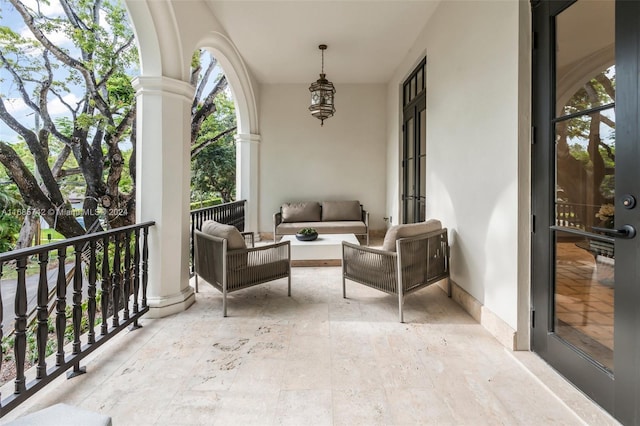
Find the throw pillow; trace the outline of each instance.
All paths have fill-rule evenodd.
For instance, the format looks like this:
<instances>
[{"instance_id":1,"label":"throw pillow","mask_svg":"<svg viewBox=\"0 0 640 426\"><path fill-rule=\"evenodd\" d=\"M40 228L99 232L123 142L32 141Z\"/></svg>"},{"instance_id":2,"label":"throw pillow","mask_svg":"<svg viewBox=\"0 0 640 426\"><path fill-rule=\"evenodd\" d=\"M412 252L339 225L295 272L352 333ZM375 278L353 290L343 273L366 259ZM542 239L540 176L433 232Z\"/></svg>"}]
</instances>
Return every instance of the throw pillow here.
<instances>
[{"instance_id":1,"label":"throw pillow","mask_svg":"<svg viewBox=\"0 0 640 426\"><path fill-rule=\"evenodd\" d=\"M427 233L438 230L442 228L441 221L434 219L427 220L429 221L419 223L395 225L389 228L385 236L383 243L382 250L396 252L396 240L401 238L417 236L418 235Z\"/></svg>"},{"instance_id":2,"label":"throw pillow","mask_svg":"<svg viewBox=\"0 0 640 426\"><path fill-rule=\"evenodd\" d=\"M202 225L202 232L220 238L227 239L227 250L246 249L245 239L235 226L222 224L212 220L207 220Z\"/></svg>"},{"instance_id":3,"label":"throw pillow","mask_svg":"<svg viewBox=\"0 0 640 426\"><path fill-rule=\"evenodd\" d=\"M283 204L281 209L282 213L282 222L292 223L295 222L319 222L321 213L320 210L320 204L317 202L313 202L309 202L287 203Z\"/></svg>"},{"instance_id":4,"label":"throw pillow","mask_svg":"<svg viewBox=\"0 0 640 426\"><path fill-rule=\"evenodd\" d=\"M352 201L324 201L322 204L322 221L358 221L362 220L362 215L360 202L356 200Z\"/></svg>"}]
</instances>

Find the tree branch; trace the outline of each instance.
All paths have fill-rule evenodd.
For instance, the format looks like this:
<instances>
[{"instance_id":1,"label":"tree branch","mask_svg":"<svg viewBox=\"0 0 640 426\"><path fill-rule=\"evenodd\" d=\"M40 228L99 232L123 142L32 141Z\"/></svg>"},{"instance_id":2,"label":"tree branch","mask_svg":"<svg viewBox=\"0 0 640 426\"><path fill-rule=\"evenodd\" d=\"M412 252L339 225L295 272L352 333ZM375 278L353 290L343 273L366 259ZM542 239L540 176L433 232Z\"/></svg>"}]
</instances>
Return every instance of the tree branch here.
<instances>
[{"instance_id":1,"label":"tree branch","mask_svg":"<svg viewBox=\"0 0 640 426\"><path fill-rule=\"evenodd\" d=\"M238 128L235 126L228 129L217 135L213 138L203 142L198 145L191 148L191 159L195 158L198 154L208 146L213 143L225 136L236 130Z\"/></svg>"},{"instance_id":2,"label":"tree branch","mask_svg":"<svg viewBox=\"0 0 640 426\"><path fill-rule=\"evenodd\" d=\"M191 143L194 144L204 121L209 116L216 110L215 103L215 97L223 90L227 87L227 81L226 76L223 76L217 83L203 102L200 108L192 115L191 132Z\"/></svg>"}]
</instances>

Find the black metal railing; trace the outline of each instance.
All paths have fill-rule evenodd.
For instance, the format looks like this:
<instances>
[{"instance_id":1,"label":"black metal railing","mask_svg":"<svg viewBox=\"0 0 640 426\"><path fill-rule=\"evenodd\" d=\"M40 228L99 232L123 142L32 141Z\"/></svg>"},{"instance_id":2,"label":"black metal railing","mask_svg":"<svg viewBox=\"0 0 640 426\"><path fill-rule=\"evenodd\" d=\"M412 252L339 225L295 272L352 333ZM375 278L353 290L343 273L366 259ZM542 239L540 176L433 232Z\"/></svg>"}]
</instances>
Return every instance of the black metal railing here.
<instances>
[{"instance_id":1,"label":"black metal railing","mask_svg":"<svg viewBox=\"0 0 640 426\"><path fill-rule=\"evenodd\" d=\"M2 292L15 289L14 304L15 317L14 328L5 335L0 321L0 336L6 349L13 347L13 361L15 365L15 386L13 394L1 397L0 417L5 415L25 400L72 367L69 378L84 372L80 365L81 360L129 325L137 329L139 318L148 311L147 298L149 229L155 222L147 222L68 239L54 243L0 254L0 281L3 274L16 276L5 280L0 287L0 320L5 319ZM27 381L26 371L31 359L35 368ZM35 294L34 306L29 307L28 289ZM2 353L0 357L0 369L4 361L12 354ZM26 270L35 263L36 270L31 277ZM71 292L71 304L67 304L67 289ZM70 354L65 352L70 343ZM32 352L28 353L28 346L32 346ZM49 289L50 280L54 288Z\"/></svg>"},{"instance_id":2,"label":"black metal railing","mask_svg":"<svg viewBox=\"0 0 640 426\"><path fill-rule=\"evenodd\" d=\"M191 229L190 234L190 274L193 275L194 235L195 230L201 230L202 223L208 220L214 220L217 222L235 226L240 232L244 232L245 220L245 212L246 200L242 200L233 202L221 204L214 206L192 210L190 214Z\"/></svg>"},{"instance_id":3,"label":"black metal railing","mask_svg":"<svg viewBox=\"0 0 640 426\"><path fill-rule=\"evenodd\" d=\"M585 230L587 225L592 225L593 221L588 213L594 207L586 204L556 202L556 225L559 226L576 228Z\"/></svg>"}]
</instances>

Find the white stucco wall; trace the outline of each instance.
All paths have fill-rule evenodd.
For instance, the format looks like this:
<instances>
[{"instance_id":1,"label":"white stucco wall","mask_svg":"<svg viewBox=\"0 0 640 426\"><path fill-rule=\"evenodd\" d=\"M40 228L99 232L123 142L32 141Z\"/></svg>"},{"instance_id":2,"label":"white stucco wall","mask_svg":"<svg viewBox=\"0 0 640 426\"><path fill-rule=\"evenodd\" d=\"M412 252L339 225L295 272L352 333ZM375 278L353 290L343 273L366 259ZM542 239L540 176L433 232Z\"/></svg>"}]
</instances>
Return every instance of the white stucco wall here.
<instances>
[{"instance_id":1,"label":"white stucco wall","mask_svg":"<svg viewBox=\"0 0 640 426\"><path fill-rule=\"evenodd\" d=\"M399 118L399 87L421 57L426 54L427 98L427 216L439 218L448 229L451 246L451 278L461 287L515 330L517 326L518 262L518 0L505 1L457 1L441 3L388 85L387 164L389 182L398 182ZM387 188L388 208L397 207L398 184L389 184ZM394 223L398 213L397 209L394 213Z\"/></svg>"},{"instance_id":2,"label":"white stucco wall","mask_svg":"<svg viewBox=\"0 0 640 426\"><path fill-rule=\"evenodd\" d=\"M272 216L284 202L312 200L341 200L358 199L369 212L371 230L384 229L386 176L385 162L386 148L386 84L336 84L336 114L324 122L322 128L319 120L311 116L308 110L310 97L307 84L261 84L260 89L259 113L261 125L260 129L259 192L259 232L272 232Z\"/></svg>"}]
</instances>

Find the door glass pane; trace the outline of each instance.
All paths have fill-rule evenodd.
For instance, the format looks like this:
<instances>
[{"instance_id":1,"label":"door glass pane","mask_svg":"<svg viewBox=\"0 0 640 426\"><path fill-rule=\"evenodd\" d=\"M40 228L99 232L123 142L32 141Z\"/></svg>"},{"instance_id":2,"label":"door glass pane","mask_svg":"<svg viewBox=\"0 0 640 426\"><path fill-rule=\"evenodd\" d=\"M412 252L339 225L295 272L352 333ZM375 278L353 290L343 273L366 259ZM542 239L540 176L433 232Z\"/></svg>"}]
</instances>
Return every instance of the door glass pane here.
<instances>
[{"instance_id":1,"label":"door glass pane","mask_svg":"<svg viewBox=\"0 0 640 426\"><path fill-rule=\"evenodd\" d=\"M412 118L405 122L405 151L404 149L406 159L412 159L414 156L414 119Z\"/></svg>"},{"instance_id":2,"label":"door glass pane","mask_svg":"<svg viewBox=\"0 0 640 426\"><path fill-rule=\"evenodd\" d=\"M615 111L611 108L599 112L561 121L556 124L556 225L591 231L593 226L613 228L615 184Z\"/></svg>"},{"instance_id":3,"label":"door glass pane","mask_svg":"<svg viewBox=\"0 0 640 426\"><path fill-rule=\"evenodd\" d=\"M405 212L404 223L415 223L415 200L413 199L407 199L405 202Z\"/></svg>"},{"instance_id":4,"label":"door glass pane","mask_svg":"<svg viewBox=\"0 0 640 426\"><path fill-rule=\"evenodd\" d=\"M417 81L418 87L417 89L418 93L421 93L424 88L424 81L423 74L423 70L422 68L418 71L417 76Z\"/></svg>"},{"instance_id":5,"label":"door glass pane","mask_svg":"<svg viewBox=\"0 0 640 426\"><path fill-rule=\"evenodd\" d=\"M555 226L568 228L567 231L555 230L555 278L553 308L555 334L608 370L613 371L614 336L615 246L613 239L598 233L593 227L614 228L615 171L615 112L612 103L615 98L614 2L598 2L578 1L559 15L556 20L556 111L559 118L555 120ZM600 111L579 115L583 111L609 104Z\"/></svg>"},{"instance_id":6,"label":"door glass pane","mask_svg":"<svg viewBox=\"0 0 640 426\"><path fill-rule=\"evenodd\" d=\"M426 109L421 109L419 116L420 123L419 124L419 132L420 132L418 136L419 140L419 151L417 155L426 155Z\"/></svg>"},{"instance_id":7,"label":"door glass pane","mask_svg":"<svg viewBox=\"0 0 640 426\"><path fill-rule=\"evenodd\" d=\"M410 98L412 101L414 97L415 99L416 91L416 82L415 75L411 80L410 84L411 88L410 93Z\"/></svg>"},{"instance_id":8,"label":"door glass pane","mask_svg":"<svg viewBox=\"0 0 640 426\"><path fill-rule=\"evenodd\" d=\"M558 231L556 235L555 296L555 334L589 356L595 361L609 371L613 371L614 301L614 245L612 240L607 238L599 239L577 236L571 233Z\"/></svg>"}]
</instances>

